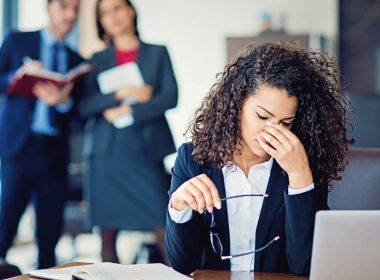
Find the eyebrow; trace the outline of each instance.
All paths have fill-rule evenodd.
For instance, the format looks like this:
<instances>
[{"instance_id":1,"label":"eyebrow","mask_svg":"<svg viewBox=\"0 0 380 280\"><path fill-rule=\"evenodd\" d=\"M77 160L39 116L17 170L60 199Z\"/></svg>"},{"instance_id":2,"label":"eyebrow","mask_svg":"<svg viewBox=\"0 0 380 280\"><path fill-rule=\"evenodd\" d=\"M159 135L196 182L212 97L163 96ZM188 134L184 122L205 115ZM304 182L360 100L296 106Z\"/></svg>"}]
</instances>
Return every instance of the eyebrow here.
<instances>
[{"instance_id":1,"label":"eyebrow","mask_svg":"<svg viewBox=\"0 0 380 280\"><path fill-rule=\"evenodd\" d=\"M274 114L261 106L258 105L256 106L260 108L270 115L274 117L275 117L275 114ZM288 120L296 118L294 117L296 116L291 116L293 117L290 117L282 119L283 120Z\"/></svg>"}]
</instances>

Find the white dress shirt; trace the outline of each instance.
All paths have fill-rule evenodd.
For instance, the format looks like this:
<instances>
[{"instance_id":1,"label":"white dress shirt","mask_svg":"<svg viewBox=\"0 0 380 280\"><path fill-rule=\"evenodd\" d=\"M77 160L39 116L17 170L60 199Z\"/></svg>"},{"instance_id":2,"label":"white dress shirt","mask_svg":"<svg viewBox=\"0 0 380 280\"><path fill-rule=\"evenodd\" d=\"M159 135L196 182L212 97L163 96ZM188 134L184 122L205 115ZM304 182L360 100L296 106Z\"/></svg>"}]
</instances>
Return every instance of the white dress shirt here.
<instances>
[{"instance_id":1,"label":"white dress shirt","mask_svg":"<svg viewBox=\"0 0 380 280\"><path fill-rule=\"evenodd\" d=\"M233 255L247 252L255 250L256 232L258 222L264 199L269 199L262 197L243 197L241 198L235 198L227 200L227 209L229 226L230 240L230 254ZM244 173L238 166L234 165L222 169L223 173L226 193L226 197L247 194L265 194L267 187L273 162L273 157L268 161L251 167L247 177ZM231 265L231 271L250 271L254 270L254 264L255 254L230 259ZM182 211L178 211L171 207L169 202L169 214L171 219L176 223L184 223L190 220L192 215L192 209L188 207ZM296 189L288 188L288 195L295 195L314 189L314 183L302 189Z\"/></svg>"}]
</instances>

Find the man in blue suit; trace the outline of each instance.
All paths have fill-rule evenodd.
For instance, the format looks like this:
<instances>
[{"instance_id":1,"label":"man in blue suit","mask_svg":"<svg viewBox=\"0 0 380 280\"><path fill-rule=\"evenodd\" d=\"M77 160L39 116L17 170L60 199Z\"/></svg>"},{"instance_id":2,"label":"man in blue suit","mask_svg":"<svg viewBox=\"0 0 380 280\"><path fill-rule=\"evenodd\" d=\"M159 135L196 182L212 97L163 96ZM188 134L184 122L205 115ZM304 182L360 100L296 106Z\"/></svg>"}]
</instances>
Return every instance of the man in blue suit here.
<instances>
[{"instance_id":1,"label":"man in blue suit","mask_svg":"<svg viewBox=\"0 0 380 280\"><path fill-rule=\"evenodd\" d=\"M39 31L31 32L17 32L9 34L5 39L0 50L0 92L5 94L3 106L0 111L0 150L1 164L0 237L0 258L5 258L8 251L16 234L20 218L30 200L34 202L36 214L36 238L39 250L38 263L39 268L55 266L55 247L61 234L62 228L64 199L67 176L66 172L68 157L68 120L75 110L76 99L79 93L77 86L70 85L60 88L48 83L37 84L33 89L36 98L25 97L22 93L10 94L5 91L14 77L37 68L43 68L63 73L83 61L81 57L66 46L64 40L73 27L78 17L79 0L49 0L47 6L49 21L47 27Z\"/></svg>"}]
</instances>

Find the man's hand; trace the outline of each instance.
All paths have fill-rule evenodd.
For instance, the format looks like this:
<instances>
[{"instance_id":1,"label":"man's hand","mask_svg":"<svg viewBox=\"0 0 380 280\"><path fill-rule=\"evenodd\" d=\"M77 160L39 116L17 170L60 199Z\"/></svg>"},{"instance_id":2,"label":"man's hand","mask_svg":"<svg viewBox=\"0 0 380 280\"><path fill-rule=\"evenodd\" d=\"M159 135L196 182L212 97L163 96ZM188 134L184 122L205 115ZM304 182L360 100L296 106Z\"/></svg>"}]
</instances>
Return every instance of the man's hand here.
<instances>
[{"instance_id":1,"label":"man's hand","mask_svg":"<svg viewBox=\"0 0 380 280\"><path fill-rule=\"evenodd\" d=\"M33 89L34 94L36 95L38 99L47 104L51 106L53 106L64 103L68 102L70 94L71 91L73 87L73 83L68 84L61 88L60 88L55 85L51 83L37 83Z\"/></svg>"},{"instance_id":2,"label":"man's hand","mask_svg":"<svg viewBox=\"0 0 380 280\"><path fill-rule=\"evenodd\" d=\"M20 77L27 73L31 73L36 70L38 69L42 69L43 67L42 63L40 61L36 60L30 60L22 65L16 72L16 77Z\"/></svg>"}]
</instances>

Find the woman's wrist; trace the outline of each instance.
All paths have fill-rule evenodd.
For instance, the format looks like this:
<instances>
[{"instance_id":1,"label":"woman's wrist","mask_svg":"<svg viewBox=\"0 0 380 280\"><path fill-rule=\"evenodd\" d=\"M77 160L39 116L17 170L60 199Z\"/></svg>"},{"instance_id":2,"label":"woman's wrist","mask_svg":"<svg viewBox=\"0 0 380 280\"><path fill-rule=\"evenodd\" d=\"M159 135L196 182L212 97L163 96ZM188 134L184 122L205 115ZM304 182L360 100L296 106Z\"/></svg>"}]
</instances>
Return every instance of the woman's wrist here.
<instances>
[{"instance_id":1,"label":"woman's wrist","mask_svg":"<svg viewBox=\"0 0 380 280\"><path fill-rule=\"evenodd\" d=\"M173 194L170 200L170 207L176 210L177 211L181 211L185 209L189 206L185 201L182 201L176 198Z\"/></svg>"},{"instance_id":2,"label":"woman's wrist","mask_svg":"<svg viewBox=\"0 0 380 280\"><path fill-rule=\"evenodd\" d=\"M289 181L289 187L295 189L300 189L308 186L313 183L313 177L310 169L303 170L305 171L294 173L288 173Z\"/></svg>"},{"instance_id":3,"label":"woman's wrist","mask_svg":"<svg viewBox=\"0 0 380 280\"><path fill-rule=\"evenodd\" d=\"M130 94L130 93L128 88L122 88L124 89L120 89L115 92L115 99L119 101L123 100L124 98L129 96Z\"/></svg>"}]
</instances>

